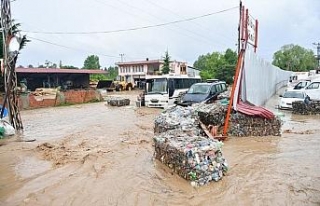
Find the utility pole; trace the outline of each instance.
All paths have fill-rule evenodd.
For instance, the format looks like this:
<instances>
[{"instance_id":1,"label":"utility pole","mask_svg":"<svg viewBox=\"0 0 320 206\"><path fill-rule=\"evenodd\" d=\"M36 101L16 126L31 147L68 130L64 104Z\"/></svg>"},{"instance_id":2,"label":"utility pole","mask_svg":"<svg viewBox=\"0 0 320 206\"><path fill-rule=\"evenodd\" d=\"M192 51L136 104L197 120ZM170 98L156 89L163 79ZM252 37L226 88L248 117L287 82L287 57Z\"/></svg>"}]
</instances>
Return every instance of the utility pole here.
<instances>
[{"instance_id":1,"label":"utility pole","mask_svg":"<svg viewBox=\"0 0 320 206\"><path fill-rule=\"evenodd\" d=\"M317 46L317 53L316 58L318 62L318 68L320 68L320 43L319 42L317 43L313 43L313 45Z\"/></svg>"},{"instance_id":2,"label":"utility pole","mask_svg":"<svg viewBox=\"0 0 320 206\"><path fill-rule=\"evenodd\" d=\"M241 47L241 34L242 28L241 30L242 22L242 1L240 0L239 5L239 17L238 32L238 44L237 42L238 50L238 55L239 55Z\"/></svg>"},{"instance_id":3,"label":"utility pole","mask_svg":"<svg viewBox=\"0 0 320 206\"><path fill-rule=\"evenodd\" d=\"M122 53L118 55L122 56L121 57L121 62L123 62L123 60L124 54Z\"/></svg>"},{"instance_id":4,"label":"utility pole","mask_svg":"<svg viewBox=\"0 0 320 206\"><path fill-rule=\"evenodd\" d=\"M1 24L3 43L3 50L4 52L3 57L4 79L5 95L2 106L1 111L1 118L3 118L4 114L5 107L8 106L8 112L9 120L12 126L17 130L23 130L22 120L21 119L18 99L17 88L17 77L15 69L16 63L18 56L19 52L19 48L15 45L10 43L15 41L20 44L19 40L12 31L11 9L10 4L10 0L1 0Z\"/></svg>"}]
</instances>

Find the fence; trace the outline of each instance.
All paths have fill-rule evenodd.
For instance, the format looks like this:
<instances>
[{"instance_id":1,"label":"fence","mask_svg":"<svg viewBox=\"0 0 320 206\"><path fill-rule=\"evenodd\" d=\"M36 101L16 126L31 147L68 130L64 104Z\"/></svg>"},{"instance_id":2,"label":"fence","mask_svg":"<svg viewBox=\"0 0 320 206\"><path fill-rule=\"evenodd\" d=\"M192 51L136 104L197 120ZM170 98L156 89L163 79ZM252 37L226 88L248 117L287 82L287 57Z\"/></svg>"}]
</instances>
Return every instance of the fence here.
<instances>
[{"instance_id":1,"label":"fence","mask_svg":"<svg viewBox=\"0 0 320 206\"><path fill-rule=\"evenodd\" d=\"M241 97L243 101L247 101L255 105L259 106L263 106L270 97L275 94L277 90L285 86L292 72L283 70L260 58L252 51L248 49L246 52L244 59L244 67L241 85Z\"/></svg>"}]
</instances>

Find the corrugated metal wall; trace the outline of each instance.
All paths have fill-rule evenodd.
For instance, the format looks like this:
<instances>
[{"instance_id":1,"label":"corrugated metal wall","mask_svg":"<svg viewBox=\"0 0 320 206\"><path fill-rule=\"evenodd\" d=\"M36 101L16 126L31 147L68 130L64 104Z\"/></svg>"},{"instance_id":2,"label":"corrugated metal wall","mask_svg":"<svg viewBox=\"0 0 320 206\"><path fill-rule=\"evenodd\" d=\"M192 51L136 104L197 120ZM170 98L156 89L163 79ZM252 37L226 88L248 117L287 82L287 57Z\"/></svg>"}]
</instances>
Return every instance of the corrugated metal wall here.
<instances>
[{"instance_id":1,"label":"corrugated metal wall","mask_svg":"<svg viewBox=\"0 0 320 206\"><path fill-rule=\"evenodd\" d=\"M283 70L260 58L252 51L248 49L246 52L244 59L244 67L241 86L241 97L243 101L247 101L258 106L263 106L270 97L275 94L277 90L286 85L292 72Z\"/></svg>"}]
</instances>

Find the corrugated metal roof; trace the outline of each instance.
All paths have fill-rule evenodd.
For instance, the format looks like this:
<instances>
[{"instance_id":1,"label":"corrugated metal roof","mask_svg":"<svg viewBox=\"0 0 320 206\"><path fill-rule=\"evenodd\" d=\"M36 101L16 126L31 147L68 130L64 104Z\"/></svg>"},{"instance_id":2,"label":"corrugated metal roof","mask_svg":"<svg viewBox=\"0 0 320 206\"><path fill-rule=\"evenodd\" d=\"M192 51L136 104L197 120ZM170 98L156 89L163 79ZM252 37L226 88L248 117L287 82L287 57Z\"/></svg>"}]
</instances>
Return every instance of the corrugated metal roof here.
<instances>
[{"instance_id":1,"label":"corrugated metal roof","mask_svg":"<svg viewBox=\"0 0 320 206\"><path fill-rule=\"evenodd\" d=\"M93 70L85 69L67 69L49 68L16 68L16 72L19 73L44 73L44 74L48 73L55 74L53 73L59 74L63 73L76 74L107 74L107 71L102 70L98 70L92 69Z\"/></svg>"}]
</instances>

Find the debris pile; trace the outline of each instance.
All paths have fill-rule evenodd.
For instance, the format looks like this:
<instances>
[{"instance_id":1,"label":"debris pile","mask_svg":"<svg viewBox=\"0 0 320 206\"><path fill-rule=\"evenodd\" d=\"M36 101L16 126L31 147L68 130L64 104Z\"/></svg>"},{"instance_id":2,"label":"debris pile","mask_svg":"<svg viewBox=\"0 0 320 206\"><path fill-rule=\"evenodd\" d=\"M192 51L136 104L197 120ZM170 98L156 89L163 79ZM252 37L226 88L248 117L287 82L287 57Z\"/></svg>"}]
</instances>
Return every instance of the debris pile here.
<instances>
[{"instance_id":1,"label":"debris pile","mask_svg":"<svg viewBox=\"0 0 320 206\"><path fill-rule=\"evenodd\" d=\"M130 105L130 99L122 97L117 97L111 96L106 99L108 104L112 106L125 106Z\"/></svg>"},{"instance_id":2,"label":"debris pile","mask_svg":"<svg viewBox=\"0 0 320 206\"><path fill-rule=\"evenodd\" d=\"M292 113L294 114L307 115L311 115L320 114L320 101L313 101L315 100L311 101L307 104L305 103L300 101L296 101L292 103L292 108L293 106Z\"/></svg>"},{"instance_id":3,"label":"debris pile","mask_svg":"<svg viewBox=\"0 0 320 206\"><path fill-rule=\"evenodd\" d=\"M0 121L0 139L4 138L5 137L15 135L16 132L15 131L14 127L8 122L2 119Z\"/></svg>"},{"instance_id":4,"label":"debris pile","mask_svg":"<svg viewBox=\"0 0 320 206\"><path fill-rule=\"evenodd\" d=\"M155 120L155 134L154 138L155 152L155 158L165 164L180 176L190 181L193 186L201 186L213 181L217 181L221 179L228 169L227 163L223 156L221 148L223 143L217 140L206 137L203 131L199 125L199 121L197 116L193 107L185 107L177 106L161 113Z\"/></svg>"},{"instance_id":5,"label":"debris pile","mask_svg":"<svg viewBox=\"0 0 320 206\"><path fill-rule=\"evenodd\" d=\"M266 119L262 117L254 116L250 116L234 111L232 111L230 118L229 127L227 132L229 137L230 136L281 136L281 129L282 123L279 117L275 117L272 119ZM227 105L221 101L214 104L200 105L196 108L200 121L207 125L213 125L218 126L218 133L222 133L223 128L226 115L227 111Z\"/></svg>"}]
</instances>

